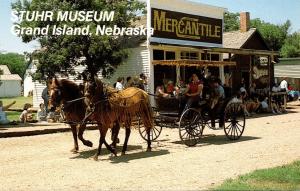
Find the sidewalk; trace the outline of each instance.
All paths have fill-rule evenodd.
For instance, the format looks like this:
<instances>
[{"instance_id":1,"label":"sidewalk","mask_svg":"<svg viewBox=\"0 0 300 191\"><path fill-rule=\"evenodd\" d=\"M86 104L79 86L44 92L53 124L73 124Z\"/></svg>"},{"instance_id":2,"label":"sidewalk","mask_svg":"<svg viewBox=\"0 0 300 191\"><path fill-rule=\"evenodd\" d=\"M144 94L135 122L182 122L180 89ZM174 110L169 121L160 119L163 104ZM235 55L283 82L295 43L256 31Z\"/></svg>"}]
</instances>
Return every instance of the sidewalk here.
<instances>
[{"instance_id":1,"label":"sidewalk","mask_svg":"<svg viewBox=\"0 0 300 191\"><path fill-rule=\"evenodd\" d=\"M18 137L27 136L40 135L45 134L49 134L54 133L71 131L71 129L69 125L62 123L50 123L44 122L46 123L38 123L11 125L0 126L0 138ZM87 129L92 130L97 129L97 127L95 126L88 126Z\"/></svg>"}]
</instances>

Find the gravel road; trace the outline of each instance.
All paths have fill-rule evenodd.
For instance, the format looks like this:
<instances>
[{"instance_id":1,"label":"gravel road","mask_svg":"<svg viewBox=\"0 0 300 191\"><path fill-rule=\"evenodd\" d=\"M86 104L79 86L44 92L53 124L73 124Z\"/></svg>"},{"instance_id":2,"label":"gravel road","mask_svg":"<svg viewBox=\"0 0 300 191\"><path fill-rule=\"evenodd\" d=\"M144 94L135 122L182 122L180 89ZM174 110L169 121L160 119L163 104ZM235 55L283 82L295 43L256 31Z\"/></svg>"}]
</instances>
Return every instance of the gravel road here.
<instances>
[{"instance_id":1,"label":"gravel road","mask_svg":"<svg viewBox=\"0 0 300 191\"><path fill-rule=\"evenodd\" d=\"M0 180L1 190L109 190L113 189L117 190L198 190L213 187L228 178L234 178L240 175L254 170L286 164L300 159L300 107L295 105L289 114L275 115L264 117L248 119L243 137L237 142L227 140L222 130L215 131L206 129L203 134L207 135L196 147L188 148L179 141L178 130L165 128L157 142L153 142L153 152L146 152L146 143L140 137L136 129L132 133L129 142L129 152L124 156L112 157L105 149L97 162L92 159L98 140L98 131L94 130L85 132L85 137L94 143L94 147L90 148L80 145L80 152L76 154L69 152L73 145L71 132L28 137L8 138L0 139ZM120 140L124 141L124 130L121 130Z\"/></svg>"}]
</instances>

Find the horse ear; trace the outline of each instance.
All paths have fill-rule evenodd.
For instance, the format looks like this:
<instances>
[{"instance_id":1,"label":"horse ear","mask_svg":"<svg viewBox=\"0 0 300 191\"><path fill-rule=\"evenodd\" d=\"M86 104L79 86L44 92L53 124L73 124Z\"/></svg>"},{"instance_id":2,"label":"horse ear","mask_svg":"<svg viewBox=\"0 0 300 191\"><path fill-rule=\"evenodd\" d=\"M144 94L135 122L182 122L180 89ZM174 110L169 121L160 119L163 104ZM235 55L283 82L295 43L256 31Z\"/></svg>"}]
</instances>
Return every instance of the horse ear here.
<instances>
[{"instance_id":1,"label":"horse ear","mask_svg":"<svg viewBox=\"0 0 300 191\"><path fill-rule=\"evenodd\" d=\"M56 77L55 76L52 80L52 85L58 86L59 83Z\"/></svg>"}]
</instances>

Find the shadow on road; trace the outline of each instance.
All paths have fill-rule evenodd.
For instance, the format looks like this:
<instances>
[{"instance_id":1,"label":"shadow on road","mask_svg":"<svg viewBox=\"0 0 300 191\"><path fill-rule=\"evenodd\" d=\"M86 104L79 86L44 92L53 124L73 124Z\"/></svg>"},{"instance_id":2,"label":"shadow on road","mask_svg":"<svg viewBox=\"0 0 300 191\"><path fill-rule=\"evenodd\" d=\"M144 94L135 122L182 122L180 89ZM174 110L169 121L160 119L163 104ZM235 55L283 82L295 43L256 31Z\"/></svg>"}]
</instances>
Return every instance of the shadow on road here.
<instances>
[{"instance_id":1,"label":"shadow on road","mask_svg":"<svg viewBox=\"0 0 300 191\"><path fill-rule=\"evenodd\" d=\"M71 157L71 159L78 159L82 158L85 159L90 158L94 156L97 150L98 149L94 149L92 150L84 151L77 153L80 154L74 157ZM137 150L141 150L142 148L142 146L140 145L128 145L127 149L127 153L128 151ZM101 153L101 155L107 155L112 153L106 149L105 146L102 146ZM122 150L122 146L117 146L117 151L119 156L120 155Z\"/></svg>"},{"instance_id":2,"label":"shadow on road","mask_svg":"<svg viewBox=\"0 0 300 191\"><path fill-rule=\"evenodd\" d=\"M130 161L138 159L154 157L168 154L171 153L167 150L158 150L160 151L156 151L146 152L146 151L135 153L130 153L122 156L116 157L114 157L110 158L112 164L113 163L128 163Z\"/></svg>"},{"instance_id":3,"label":"shadow on road","mask_svg":"<svg viewBox=\"0 0 300 191\"><path fill-rule=\"evenodd\" d=\"M238 140L230 140L224 135L220 135L209 134L205 135L201 138L196 146L214 145L219 145L232 144L241 142L254 140L259 139L260 139L260 137L244 136L243 136ZM178 144L183 144L182 141L175 141L171 143Z\"/></svg>"}]
</instances>

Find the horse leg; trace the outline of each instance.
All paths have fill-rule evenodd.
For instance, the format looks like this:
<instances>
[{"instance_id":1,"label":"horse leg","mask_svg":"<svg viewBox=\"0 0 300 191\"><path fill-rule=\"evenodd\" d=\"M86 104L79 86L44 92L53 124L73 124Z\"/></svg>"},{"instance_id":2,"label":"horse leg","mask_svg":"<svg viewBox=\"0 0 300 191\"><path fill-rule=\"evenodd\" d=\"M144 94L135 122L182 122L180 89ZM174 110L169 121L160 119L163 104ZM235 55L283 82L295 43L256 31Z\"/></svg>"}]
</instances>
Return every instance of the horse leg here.
<instances>
[{"instance_id":1,"label":"horse leg","mask_svg":"<svg viewBox=\"0 0 300 191\"><path fill-rule=\"evenodd\" d=\"M112 152L115 156L117 156L116 151L110 147L110 145L106 142L105 138L108 128L104 127L104 128L99 126L100 135L99 144L97 152L94 157L94 160L97 161L98 159L99 154L100 156L102 144L104 143L107 149Z\"/></svg>"},{"instance_id":2,"label":"horse leg","mask_svg":"<svg viewBox=\"0 0 300 191\"><path fill-rule=\"evenodd\" d=\"M76 125L70 125L71 127L73 137L74 143L74 147L71 151L71 152L76 153L78 150L79 149L77 137L77 132Z\"/></svg>"},{"instance_id":3,"label":"horse leg","mask_svg":"<svg viewBox=\"0 0 300 191\"><path fill-rule=\"evenodd\" d=\"M113 143L112 141L111 147L115 148L116 150L116 144L119 142L118 137L119 132L120 128L120 124L117 122L115 122L112 129L112 138L111 136Z\"/></svg>"},{"instance_id":4,"label":"horse leg","mask_svg":"<svg viewBox=\"0 0 300 191\"><path fill-rule=\"evenodd\" d=\"M122 154L120 155L125 155L125 153L127 150L127 146L129 138L131 131L130 127L126 127L125 129L126 135L125 134L125 139L122 151Z\"/></svg>"},{"instance_id":5,"label":"horse leg","mask_svg":"<svg viewBox=\"0 0 300 191\"><path fill-rule=\"evenodd\" d=\"M80 125L79 128L78 132L78 136L79 140L81 140L84 145L90 147L94 146L93 145L93 143L91 141L87 140L86 141L83 137L84 130L85 132L86 125Z\"/></svg>"},{"instance_id":6,"label":"horse leg","mask_svg":"<svg viewBox=\"0 0 300 191\"><path fill-rule=\"evenodd\" d=\"M150 134L151 128L148 127L147 130L147 152L150 152L151 150L151 141Z\"/></svg>"}]
</instances>

